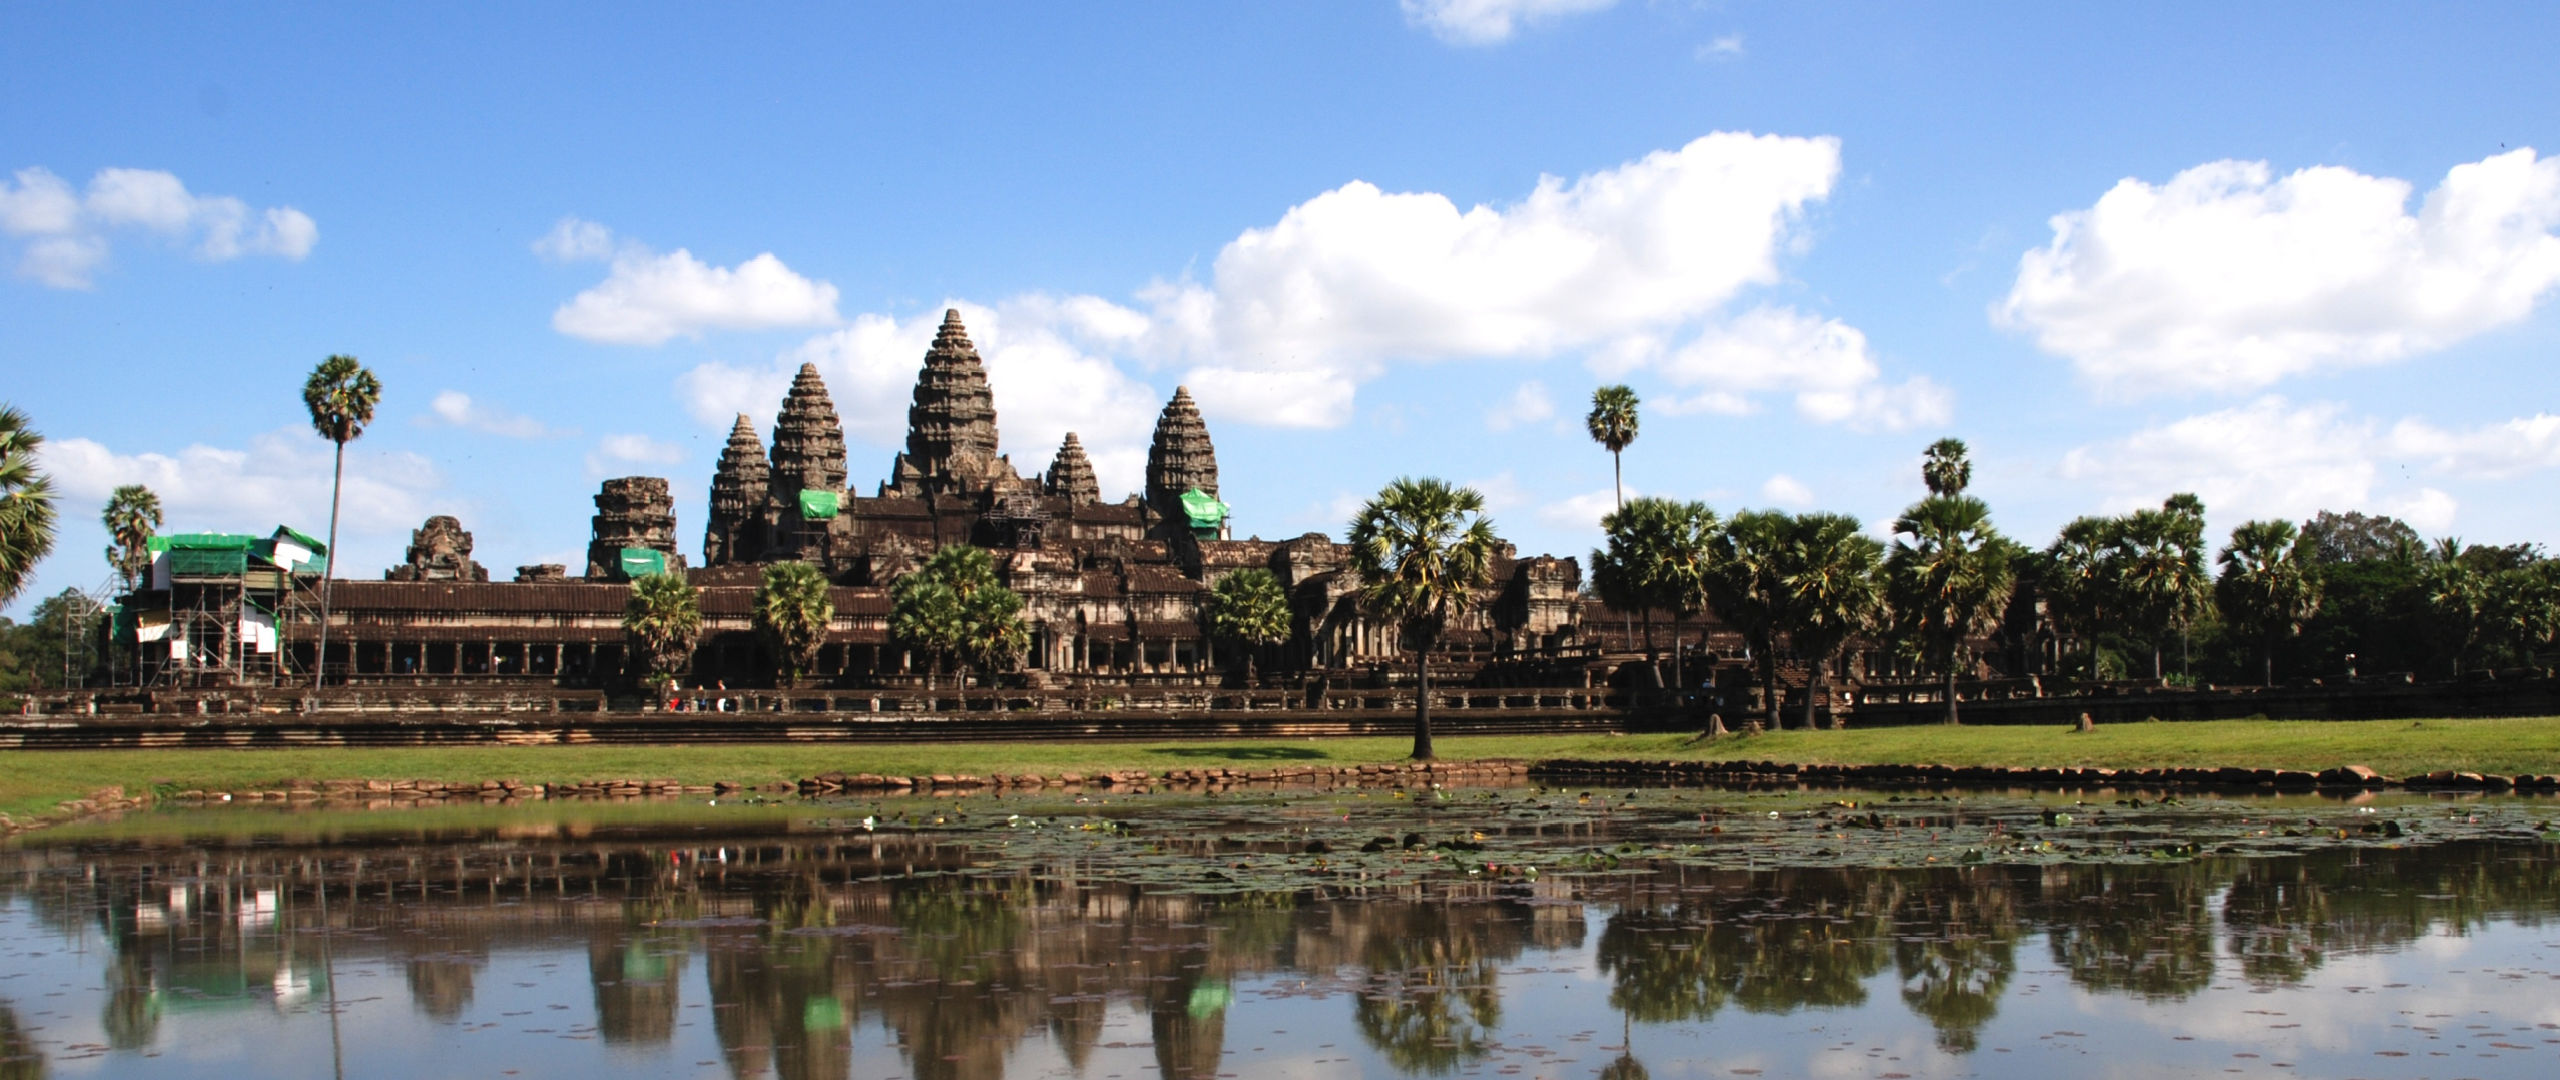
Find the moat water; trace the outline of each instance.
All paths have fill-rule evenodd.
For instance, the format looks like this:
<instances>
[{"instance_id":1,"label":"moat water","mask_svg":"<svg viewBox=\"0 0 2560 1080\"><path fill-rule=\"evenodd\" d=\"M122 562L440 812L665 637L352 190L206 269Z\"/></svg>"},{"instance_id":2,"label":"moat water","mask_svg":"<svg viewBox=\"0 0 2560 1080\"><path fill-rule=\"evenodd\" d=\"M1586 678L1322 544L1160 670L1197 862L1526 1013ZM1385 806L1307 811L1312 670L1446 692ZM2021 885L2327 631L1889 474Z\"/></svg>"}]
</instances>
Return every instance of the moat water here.
<instances>
[{"instance_id":1,"label":"moat water","mask_svg":"<svg viewBox=\"0 0 2560 1080\"><path fill-rule=\"evenodd\" d=\"M2560 1064L2560 805L2527 799L2166 799L2153 793L2005 794L1503 789L734 804L545 805L366 811L224 809L149 814L33 835L0 849L0 1076L1033 1078L1346 1077L2552 1077Z\"/></svg>"}]
</instances>

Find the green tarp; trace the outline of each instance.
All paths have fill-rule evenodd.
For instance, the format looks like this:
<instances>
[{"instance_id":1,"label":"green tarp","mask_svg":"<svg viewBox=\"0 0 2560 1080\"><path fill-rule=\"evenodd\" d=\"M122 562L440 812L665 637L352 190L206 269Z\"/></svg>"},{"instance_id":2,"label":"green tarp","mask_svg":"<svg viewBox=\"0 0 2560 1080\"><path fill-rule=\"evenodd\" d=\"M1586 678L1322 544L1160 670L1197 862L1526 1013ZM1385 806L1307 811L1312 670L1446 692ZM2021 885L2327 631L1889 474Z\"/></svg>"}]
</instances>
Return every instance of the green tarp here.
<instances>
[{"instance_id":1,"label":"green tarp","mask_svg":"<svg viewBox=\"0 0 2560 1080\"><path fill-rule=\"evenodd\" d=\"M327 546L318 539L287 526L278 526L270 540L281 541L289 540L316 554L323 555L327 554Z\"/></svg>"},{"instance_id":2,"label":"green tarp","mask_svg":"<svg viewBox=\"0 0 2560 1080\"><path fill-rule=\"evenodd\" d=\"M1193 530L1214 530L1225 521L1230 508L1213 496L1196 488L1185 491L1179 498Z\"/></svg>"},{"instance_id":3,"label":"green tarp","mask_svg":"<svg viewBox=\"0 0 2560 1080\"><path fill-rule=\"evenodd\" d=\"M174 548L167 554L169 571L172 577L236 577L247 572L250 552L244 550Z\"/></svg>"},{"instance_id":4,"label":"green tarp","mask_svg":"<svg viewBox=\"0 0 2560 1080\"><path fill-rule=\"evenodd\" d=\"M803 520L832 520L839 514L841 500L838 492L813 489L803 489L798 496L798 506Z\"/></svg>"},{"instance_id":5,"label":"green tarp","mask_svg":"<svg viewBox=\"0 0 2560 1080\"><path fill-rule=\"evenodd\" d=\"M245 553L255 550L259 540L255 537L237 534L183 533L154 538L152 550L164 550L233 551Z\"/></svg>"},{"instance_id":6,"label":"green tarp","mask_svg":"<svg viewBox=\"0 0 2560 1080\"><path fill-rule=\"evenodd\" d=\"M620 569L624 577L635 579L642 576L666 572L666 555L654 549L623 548L619 550Z\"/></svg>"}]
</instances>

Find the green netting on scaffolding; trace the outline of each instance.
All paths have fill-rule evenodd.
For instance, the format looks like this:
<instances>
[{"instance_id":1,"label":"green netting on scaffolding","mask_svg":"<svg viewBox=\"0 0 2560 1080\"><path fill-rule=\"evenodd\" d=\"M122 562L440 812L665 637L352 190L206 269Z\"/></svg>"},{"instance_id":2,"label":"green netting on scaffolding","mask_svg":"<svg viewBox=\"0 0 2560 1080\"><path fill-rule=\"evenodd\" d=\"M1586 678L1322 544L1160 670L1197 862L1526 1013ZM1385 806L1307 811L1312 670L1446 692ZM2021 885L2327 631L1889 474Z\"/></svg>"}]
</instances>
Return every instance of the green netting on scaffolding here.
<instances>
[{"instance_id":1,"label":"green netting on scaffolding","mask_svg":"<svg viewBox=\"0 0 2560 1080\"><path fill-rule=\"evenodd\" d=\"M619 552L619 567L624 577L634 579L648 575L665 573L667 569L666 554L657 550L642 548L621 548Z\"/></svg>"},{"instance_id":2,"label":"green netting on scaffolding","mask_svg":"<svg viewBox=\"0 0 2560 1080\"><path fill-rule=\"evenodd\" d=\"M1189 526L1195 530L1214 530L1224 523L1231 508L1213 496L1194 487L1182 493L1180 501L1187 517Z\"/></svg>"},{"instance_id":3,"label":"green netting on scaffolding","mask_svg":"<svg viewBox=\"0 0 2560 1080\"><path fill-rule=\"evenodd\" d=\"M804 520L833 520L841 509L841 496L836 492L827 490L805 489L798 494L798 505L801 516Z\"/></svg>"},{"instance_id":4,"label":"green netting on scaffolding","mask_svg":"<svg viewBox=\"0 0 2560 1080\"><path fill-rule=\"evenodd\" d=\"M247 573L251 551L245 550L196 549L181 547L170 550L167 554L169 574L173 577L238 577Z\"/></svg>"}]
</instances>

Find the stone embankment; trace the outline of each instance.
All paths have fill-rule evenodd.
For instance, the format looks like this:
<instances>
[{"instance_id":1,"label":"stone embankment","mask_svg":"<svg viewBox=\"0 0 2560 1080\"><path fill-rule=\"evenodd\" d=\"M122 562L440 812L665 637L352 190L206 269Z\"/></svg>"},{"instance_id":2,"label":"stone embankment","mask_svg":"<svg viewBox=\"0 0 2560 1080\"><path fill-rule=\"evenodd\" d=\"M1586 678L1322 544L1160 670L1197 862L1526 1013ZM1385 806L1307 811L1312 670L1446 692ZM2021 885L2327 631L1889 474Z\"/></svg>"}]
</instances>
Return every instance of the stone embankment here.
<instances>
[{"instance_id":1,"label":"stone embankment","mask_svg":"<svg viewBox=\"0 0 2560 1080\"><path fill-rule=\"evenodd\" d=\"M2377 790L2393 788L2419 790L2560 792L2560 776L2541 774L2508 775L2445 771L2395 779L2358 764L2318 771L2274 769L2187 767L2152 768L1955 766L1942 764L1800 764L1769 761L1549 760L1531 766L1526 775L1533 781L1721 785L1807 784L1868 787L1917 786L1961 788L2182 788L2245 791Z\"/></svg>"},{"instance_id":2,"label":"stone embankment","mask_svg":"<svg viewBox=\"0 0 2560 1080\"><path fill-rule=\"evenodd\" d=\"M1482 785L1519 783L1529 778L1534 765L1519 761L1489 760L1469 762L1439 762L1328 766L1284 766L1260 769L1224 767L1154 770L1134 769L1089 773L888 776L879 774L831 772L799 781L798 790L802 795L940 793L975 791L1022 791L1051 788L1097 788L1134 793L1161 788L1190 790L1221 789L1250 785L1297 786L1323 785L1346 786Z\"/></svg>"}]
</instances>

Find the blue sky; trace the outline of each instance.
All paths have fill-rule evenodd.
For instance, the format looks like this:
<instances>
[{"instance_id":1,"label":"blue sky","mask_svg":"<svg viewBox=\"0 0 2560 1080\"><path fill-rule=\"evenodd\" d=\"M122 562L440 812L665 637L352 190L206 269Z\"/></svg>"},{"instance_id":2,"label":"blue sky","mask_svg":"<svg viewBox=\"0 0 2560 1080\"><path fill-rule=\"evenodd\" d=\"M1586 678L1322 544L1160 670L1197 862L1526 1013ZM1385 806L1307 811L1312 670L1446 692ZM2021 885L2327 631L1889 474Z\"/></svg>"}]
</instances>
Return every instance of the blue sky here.
<instances>
[{"instance_id":1,"label":"blue sky","mask_svg":"<svg viewBox=\"0 0 2560 1080\"><path fill-rule=\"evenodd\" d=\"M328 445L307 430L295 391L322 356L356 354L389 386L377 425L351 448L343 569L378 574L428 513L458 514L494 572L582 552L596 482L629 473L671 478L685 550L697 554L707 478L735 411L767 430L791 368L819 362L850 428L857 491L885 477L930 326L956 303L989 356L1006 449L1024 473L1042 469L1067 429L1093 450L1108 495L1134 489L1155 410L1188 383L1211 426L1240 535L1337 531L1359 497L1402 473L1476 483L1523 550L1578 554L1594 545L1610 464L1579 428L1593 386L1628 381L1648 403L1625 469L1630 490L1742 506L1839 509L1880 524L1918 494L1917 452L1946 433L1975 447L1977 486L2007 532L2039 545L2066 519L2201 491L2218 535L2246 518L2363 508L2477 542L2560 541L2552 295L2560 286L2560 72L2541 54L2560 32L2552 7L1973 5L1378 0L1320 5L769 5L750 19L649 4L451 12L413 7L10 5L0 56L0 388L46 432L67 528L26 598L105 579L96 511L115 483L150 482L182 530L325 525Z\"/></svg>"}]
</instances>

